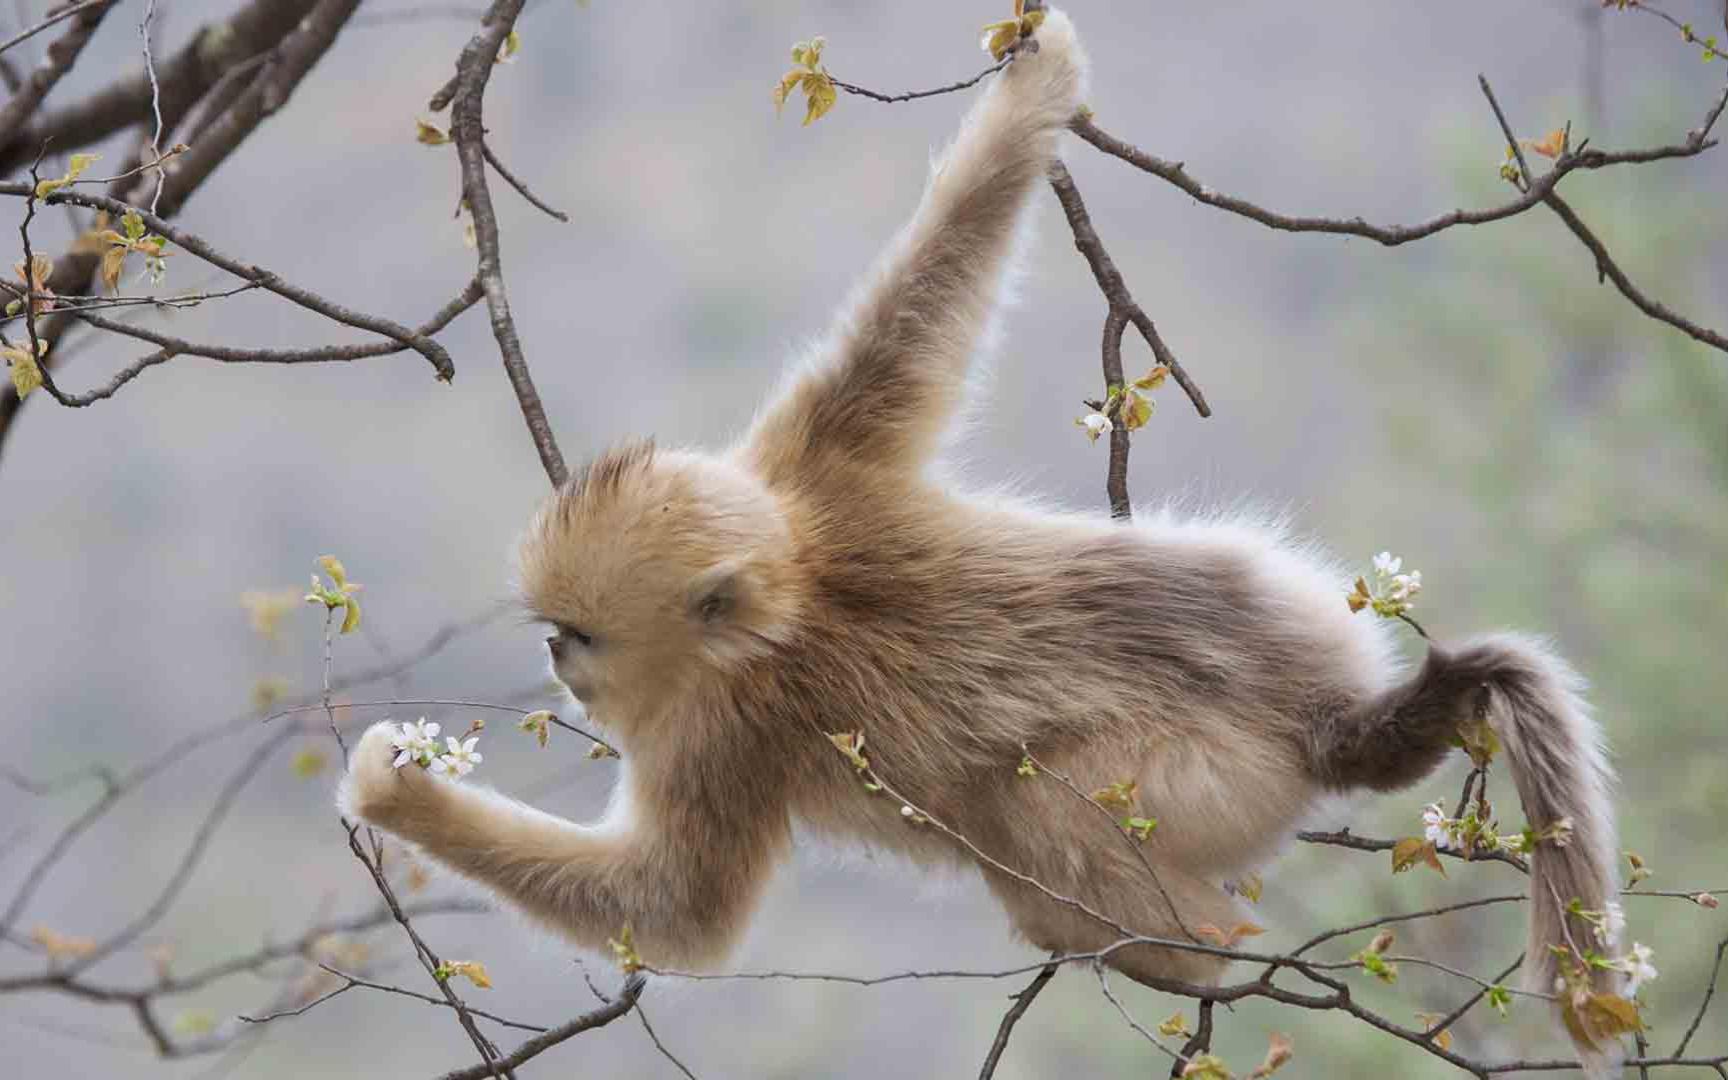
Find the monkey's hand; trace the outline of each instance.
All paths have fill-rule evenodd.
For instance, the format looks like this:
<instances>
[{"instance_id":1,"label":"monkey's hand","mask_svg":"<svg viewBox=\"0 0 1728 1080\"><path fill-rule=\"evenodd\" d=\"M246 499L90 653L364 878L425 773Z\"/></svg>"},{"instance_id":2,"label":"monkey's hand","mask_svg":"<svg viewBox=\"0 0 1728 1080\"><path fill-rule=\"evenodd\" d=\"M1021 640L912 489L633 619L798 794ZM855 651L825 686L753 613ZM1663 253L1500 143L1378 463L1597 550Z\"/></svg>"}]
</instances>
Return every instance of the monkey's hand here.
<instances>
[{"instance_id":1,"label":"monkey's hand","mask_svg":"<svg viewBox=\"0 0 1728 1080\"><path fill-rule=\"evenodd\" d=\"M398 752L393 740L401 726L388 722L381 722L369 727L350 755L348 771L338 790L338 805L344 814L389 831L401 833L422 813L434 807L446 783L410 761L399 768L392 765Z\"/></svg>"},{"instance_id":2,"label":"monkey's hand","mask_svg":"<svg viewBox=\"0 0 1728 1080\"><path fill-rule=\"evenodd\" d=\"M1032 35L1016 44L1017 53L970 110L957 135L937 164L914 218L882 258L814 361L757 423L750 439L752 456L771 472L850 476L859 465L903 472L921 468L938 449L943 432L967 394L967 368L1000 299L1001 285L1030 196L1045 183L1062 134L1076 114L1084 94L1087 61L1072 24L1063 12L1050 9Z\"/></svg>"},{"instance_id":3,"label":"monkey's hand","mask_svg":"<svg viewBox=\"0 0 1728 1080\"><path fill-rule=\"evenodd\" d=\"M1050 7L1042 23L1028 40L1022 41L1015 59L1001 74L1005 93L1015 99L1016 109L1034 114L1041 127L1065 127L1080 106L1085 89L1089 64L1072 23L1065 12Z\"/></svg>"}]
</instances>

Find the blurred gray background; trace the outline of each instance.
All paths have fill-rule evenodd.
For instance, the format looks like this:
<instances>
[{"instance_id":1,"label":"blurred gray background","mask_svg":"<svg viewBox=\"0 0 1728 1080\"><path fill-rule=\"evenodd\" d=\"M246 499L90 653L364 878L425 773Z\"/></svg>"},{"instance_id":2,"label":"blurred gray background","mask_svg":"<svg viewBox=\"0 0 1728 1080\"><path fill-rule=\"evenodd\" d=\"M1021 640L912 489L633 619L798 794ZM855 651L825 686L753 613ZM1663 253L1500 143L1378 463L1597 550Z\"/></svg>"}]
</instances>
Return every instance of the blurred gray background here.
<instances>
[{"instance_id":1,"label":"blurred gray background","mask_svg":"<svg viewBox=\"0 0 1728 1080\"><path fill-rule=\"evenodd\" d=\"M1596 277L1588 255L1549 213L1399 247L1279 233L1211 209L1074 141L1066 156L1117 264L1217 410L1202 422L1171 386L1135 446L1131 488L1142 508L1167 498L1272 509L1353 563L1388 547L1425 572L1422 618L1439 637L1503 625L1548 631L1589 675L1624 778L1624 835L1668 888L1726 886L1722 640L1728 632L1728 363L1641 315ZM0 654L9 677L0 730L6 763L38 776L136 761L176 736L246 712L259 677L317 685L320 616L297 609L274 646L249 630L242 591L301 586L319 554L337 552L364 589L368 635L338 643L338 677L505 597L511 540L547 487L479 310L442 335L459 365L454 385L437 385L418 356L278 369L179 358L84 412L31 400L0 457ZM889 107L850 97L810 129L768 102L792 42L822 32L836 76L886 91L940 85L984 67L976 32L1007 4L762 2L717 6L544 0L523 17L520 61L496 71L486 105L492 145L570 224L553 223L496 184L511 301L563 452L575 463L630 433L711 446L737 433L793 348L810 337L915 204L930 155L970 101L966 94ZM1657 20L1579 0L1071 5L1096 64L1091 102L1101 127L1188 167L1202 181L1281 210L1404 221L1505 199L1499 137L1475 81L1487 73L1521 135L1566 123L1605 148L1680 140L1724 79ZM465 18L354 25L293 98L190 203L182 223L224 248L356 307L417 324L468 280L453 151L415 144L412 125L473 29ZM660 1036L701 1077L972 1075L1018 979L852 987L813 983L653 984L644 1002ZM1071 424L1097 386L1101 300L1047 192L1019 300L991 362L990 401L957 449L964 476L1100 509L1105 455ZM734 966L876 974L911 968L999 968L1033 961L970 875L924 881L897 863L806 845L775 884ZM160 931L184 969L298 932L318 911L365 911L375 896L332 819L333 770L297 777L287 752L259 774ZM1676 308L1718 328L1728 319L1727 156L1569 178L1564 189L1636 280ZM100 937L154 895L218 786L262 733L207 747L128 800L50 879L20 925ZM416 1003L356 991L273 1030L232 1076L425 1076L473 1060L450 1018ZM1390 876L1384 857L1304 848L1270 869L1259 914L1270 950L1350 920L1524 886L1503 866ZM46 996L0 998L0 1024L18 1075L195 1075L211 1061L158 1064L124 1010ZM998 1075L1162 1075L1167 1066L1102 1000L1089 972L1065 971L1021 1025ZM551 1023L592 1006L564 945L500 914L426 919L422 930L447 957L484 959L496 988L468 995L505 1014ZM1258 1062L1269 1030L1295 1033L1294 1075L1443 1075L1444 1068L1339 1015L1294 1015L1253 1003L1221 1015L1220 1051L1242 1072ZM410 695L553 704L536 629L505 620L460 641L413 675ZM501 724L483 738L483 780L574 816L596 812L615 771L558 734L547 751ZM1649 990L1661 1046L1678 1037L1727 919L1680 902L1632 902L1632 936L1654 945L1663 976ZM174 315L166 329L199 340L282 347L354 338L268 297L252 294ZM1489 976L1517 954L1522 912L1507 908L1439 920L1402 943ZM631 1019L541 1057L526 1075L675 1076ZM39 799L0 786L5 889L95 789ZM1379 836L1417 832L1423 803L1457 794L1457 766L1417 789L1333 814ZM1459 1046L1490 1055L1557 1050L1538 1008L1462 1025ZM137 64L136 13L114 14L56 103ZM1394 1017L1449 1007L1468 986L1411 970L1394 989L1360 988ZM218 1020L258 1006L276 987L240 977L183 1003ZM141 349L102 341L60 367L67 388L95 386ZM232 1L166 4L164 51ZM397 934L372 938L384 976L421 988ZM1183 1003L1124 985L1124 1001L1150 1026ZM185 255L171 259L169 291L217 283ZM1714 25L1719 3L1671 0L1678 18ZM458 730L469 713L397 708L366 717L429 715ZM59 251L69 234L50 213L36 243ZM114 978L145 977L144 960L121 957ZM5 29L32 22L47 5L31 0ZM32 961L0 945L8 972ZM1130 337L1129 368L1151 363Z\"/></svg>"}]
</instances>

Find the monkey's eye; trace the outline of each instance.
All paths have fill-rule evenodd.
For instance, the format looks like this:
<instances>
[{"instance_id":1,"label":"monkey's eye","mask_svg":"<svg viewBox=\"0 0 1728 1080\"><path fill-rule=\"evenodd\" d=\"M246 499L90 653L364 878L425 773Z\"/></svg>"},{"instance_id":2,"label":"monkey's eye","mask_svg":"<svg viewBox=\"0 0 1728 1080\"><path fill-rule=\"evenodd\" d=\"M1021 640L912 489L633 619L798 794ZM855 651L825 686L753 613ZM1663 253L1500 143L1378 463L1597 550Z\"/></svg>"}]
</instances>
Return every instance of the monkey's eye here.
<instances>
[{"instance_id":1,"label":"monkey's eye","mask_svg":"<svg viewBox=\"0 0 1728 1080\"><path fill-rule=\"evenodd\" d=\"M573 642L584 648L592 647L593 641L592 636L579 629L561 624L554 624L556 632L553 636L547 638L547 645L552 646L567 642Z\"/></svg>"}]
</instances>

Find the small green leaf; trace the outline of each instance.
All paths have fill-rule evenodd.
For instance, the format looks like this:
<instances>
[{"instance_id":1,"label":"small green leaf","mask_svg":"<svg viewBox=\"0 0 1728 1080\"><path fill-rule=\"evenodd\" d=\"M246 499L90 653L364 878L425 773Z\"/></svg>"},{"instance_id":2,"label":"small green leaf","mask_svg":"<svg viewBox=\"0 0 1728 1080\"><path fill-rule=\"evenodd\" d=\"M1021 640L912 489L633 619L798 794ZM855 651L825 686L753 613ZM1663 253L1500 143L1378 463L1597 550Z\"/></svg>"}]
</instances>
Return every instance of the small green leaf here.
<instances>
[{"instance_id":1,"label":"small green leaf","mask_svg":"<svg viewBox=\"0 0 1728 1080\"><path fill-rule=\"evenodd\" d=\"M825 115L833 107L837 100L837 91L832 79L826 72L817 71L809 74L804 79L803 86L807 100L807 113L802 125L806 126Z\"/></svg>"},{"instance_id":2,"label":"small green leaf","mask_svg":"<svg viewBox=\"0 0 1728 1080\"><path fill-rule=\"evenodd\" d=\"M1158 825L1157 819L1134 816L1123 818L1121 825L1125 832L1132 836L1137 836L1139 840L1143 842L1147 840Z\"/></svg>"},{"instance_id":3,"label":"small green leaf","mask_svg":"<svg viewBox=\"0 0 1728 1080\"><path fill-rule=\"evenodd\" d=\"M60 178L39 181L35 190L36 198L42 198L76 181L89 166L99 159L101 155L92 153L77 153L70 158L68 171Z\"/></svg>"},{"instance_id":4,"label":"small green leaf","mask_svg":"<svg viewBox=\"0 0 1728 1080\"><path fill-rule=\"evenodd\" d=\"M625 924L616 939L608 939L607 944L625 974L633 974L645 965L634 945L631 926Z\"/></svg>"},{"instance_id":5,"label":"small green leaf","mask_svg":"<svg viewBox=\"0 0 1728 1080\"><path fill-rule=\"evenodd\" d=\"M416 118L416 141L422 144L432 146L439 146L449 144L452 140L448 132L434 123L421 118Z\"/></svg>"},{"instance_id":6,"label":"small green leaf","mask_svg":"<svg viewBox=\"0 0 1728 1080\"><path fill-rule=\"evenodd\" d=\"M860 732L851 732L831 733L827 736L836 749L843 755L854 768L862 772L869 768L868 759L863 755L864 733Z\"/></svg>"},{"instance_id":7,"label":"small green leaf","mask_svg":"<svg viewBox=\"0 0 1728 1080\"><path fill-rule=\"evenodd\" d=\"M1512 1000L1512 996L1509 990L1501 985L1495 984L1486 989L1486 999L1488 1004L1498 1012L1503 1019L1507 1016Z\"/></svg>"},{"instance_id":8,"label":"small green leaf","mask_svg":"<svg viewBox=\"0 0 1728 1080\"><path fill-rule=\"evenodd\" d=\"M1178 1011L1160 1023L1157 1029L1159 1034L1169 1037L1184 1037L1191 1034L1184 1013Z\"/></svg>"}]
</instances>

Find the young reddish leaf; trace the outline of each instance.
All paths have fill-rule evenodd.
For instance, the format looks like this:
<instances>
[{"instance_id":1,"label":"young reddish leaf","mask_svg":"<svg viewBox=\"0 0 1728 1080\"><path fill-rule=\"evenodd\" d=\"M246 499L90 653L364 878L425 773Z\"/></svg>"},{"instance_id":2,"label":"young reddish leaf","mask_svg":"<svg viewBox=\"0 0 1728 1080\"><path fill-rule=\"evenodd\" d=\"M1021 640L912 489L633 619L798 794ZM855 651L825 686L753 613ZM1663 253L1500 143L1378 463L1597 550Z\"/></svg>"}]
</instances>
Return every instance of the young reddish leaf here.
<instances>
[{"instance_id":1,"label":"young reddish leaf","mask_svg":"<svg viewBox=\"0 0 1728 1080\"><path fill-rule=\"evenodd\" d=\"M1092 793L1090 797L1096 802L1103 806L1127 811L1133 809L1137 795L1137 782L1132 780L1125 780L1115 782Z\"/></svg>"},{"instance_id":2,"label":"young reddish leaf","mask_svg":"<svg viewBox=\"0 0 1728 1080\"><path fill-rule=\"evenodd\" d=\"M1212 924L1202 924L1194 927L1194 934L1198 937L1209 940L1223 948L1233 948L1244 938L1265 934L1265 928L1249 922L1242 922L1227 930Z\"/></svg>"},{"instance_id":3,"label":"young reddish leaf","mask_svg":"<svg viewBox=\"0 0 1728 1080\"><path fill-rule=\"evenodd\" d=\"M1424 1029L1430 1028L1436 1023L1445 1018L1445 1014L1418 1011L1414 1015ZM1442 1050L1450 1050L1452 1043L1452 1035L1449 1028L1436 1032L1432 1037L1432 1042Z\"/></svg>"},{"instance_id":4,"label":"young reddish leaf","mask_svg":"<svg viewBox=\"0 0 1728 1080\"><path fill-rule=\"evenodd\" d=\"M1270 1035L1268 1049L1264 1060L1250 1075L1250 1080L1260 1080L1271 1075L1293 1058L1293 1043L1288 1035L1274 1032Z\"/></svg>"},{"instance_id":5,"label":"young reddish leaf","mask_svg":"<svg viewBox=\"0 0 1728 1080\"><path fill-rule=\"evenodd\" d=\"M1119 417L1124 427L1131 431L1140 429L1149 421L1153 411L1152 402L1134 390L1127 390L1124 395L1122 403L1119 408Z\"/></svg>"},{"instance_id":6,"label":"young reddish leaf","mask_svg":"<svg viewBox=\"0 0 1728 1080\"><path fill-rule=\"evenodd\" d=\"M1567 136L1566 128L1556 128L1538 140L1529 141L1528 146L1533 152L1552 159L1558 157L1564 149Z\"/></svg>"},{"instance_id":7,"label":"young reddish leaf","mask_svg":"<svg viewBox=\"0 0 1728 1080\"><path fill-rule=\"evenodd\" d=\"M1203 1054L1192 1059L1183 1069L1180 1075L1184 1080L1232 1080L1231 1073L1223 1060L1212 1054Z\"/></svg>"}]
</instances>

